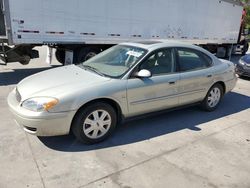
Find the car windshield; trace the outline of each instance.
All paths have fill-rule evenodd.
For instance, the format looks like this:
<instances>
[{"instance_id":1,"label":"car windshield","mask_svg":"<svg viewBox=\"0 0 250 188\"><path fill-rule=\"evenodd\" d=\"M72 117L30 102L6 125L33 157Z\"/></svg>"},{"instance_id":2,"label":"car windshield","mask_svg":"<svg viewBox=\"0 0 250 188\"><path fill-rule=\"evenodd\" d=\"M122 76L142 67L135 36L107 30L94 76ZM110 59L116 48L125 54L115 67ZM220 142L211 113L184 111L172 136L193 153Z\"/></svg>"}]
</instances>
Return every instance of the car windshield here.
<instances>
[{"instance_id":1,"label":"car windshield","mask_svg":"<svg viewBox=\"0 0 250 188\"><path fill-rule=\"evenodd\" d=\"M105 76L114 78L118 78L125 74L127 71L141 59L142 59L147 52L147 50L140 48L132 46L120 45L118 45L104 51L96 56L80 64L80 67L97 73L98 74Z\"/></svg>"}]
</instances>

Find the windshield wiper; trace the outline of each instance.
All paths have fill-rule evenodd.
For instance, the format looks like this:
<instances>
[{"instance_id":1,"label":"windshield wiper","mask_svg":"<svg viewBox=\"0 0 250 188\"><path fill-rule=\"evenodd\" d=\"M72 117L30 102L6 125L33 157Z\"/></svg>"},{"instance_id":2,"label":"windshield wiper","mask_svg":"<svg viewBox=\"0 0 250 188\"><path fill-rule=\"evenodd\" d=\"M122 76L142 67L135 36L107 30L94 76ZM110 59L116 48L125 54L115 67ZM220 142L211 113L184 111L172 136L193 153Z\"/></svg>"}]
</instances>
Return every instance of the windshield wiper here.
<instances>
[{"instance_id":1,"label":"windshield wiper","mask_svg":"<svg viewBox=\"0 0 250 188\"><path fill-rule=\"evenodd\" d=\"M92 70L91 71L96 73L100 75L106 77L104 76L107 76L102 73L97 69L93 67L86 65L82 65L83 68L88 70Z\"/></svg>"}]
</instances>

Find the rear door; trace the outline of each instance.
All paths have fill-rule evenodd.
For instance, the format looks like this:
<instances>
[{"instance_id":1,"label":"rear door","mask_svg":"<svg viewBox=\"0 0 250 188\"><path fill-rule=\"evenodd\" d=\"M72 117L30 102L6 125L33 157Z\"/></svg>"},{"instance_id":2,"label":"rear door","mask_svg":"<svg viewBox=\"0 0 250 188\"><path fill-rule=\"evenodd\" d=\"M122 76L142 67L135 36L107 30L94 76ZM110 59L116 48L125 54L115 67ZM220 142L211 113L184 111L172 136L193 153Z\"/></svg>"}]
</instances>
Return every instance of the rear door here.
<instances>
[{"instance_id":1,"label":"rear door","mask_svg":"<svg viewBox=\"0 0 250 188\"><path fill-rule=\"evenodd\" d=\"M202 101L205 97L207 93L208 88L212 85L213 81L212 60L210 57L203 53L197 50L188 48L177 48L177 56L180 75L179 90L179 101L180 105L184 105L196 102Z\"/></svg>"}]
</instances>

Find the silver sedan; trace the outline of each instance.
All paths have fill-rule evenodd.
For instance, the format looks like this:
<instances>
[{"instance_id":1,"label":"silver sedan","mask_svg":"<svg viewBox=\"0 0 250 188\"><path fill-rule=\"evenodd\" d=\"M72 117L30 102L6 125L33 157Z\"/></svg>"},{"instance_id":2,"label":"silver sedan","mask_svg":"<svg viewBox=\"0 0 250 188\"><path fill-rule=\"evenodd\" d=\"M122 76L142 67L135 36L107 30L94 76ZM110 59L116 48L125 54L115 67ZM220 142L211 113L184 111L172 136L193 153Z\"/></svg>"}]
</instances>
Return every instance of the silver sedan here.
<instances>
[{"instance_id":1,"label":"silver sedan","mask_svg":"<svg viewBox=\"0 0 250 188\"><path fill-rule=\"evenodd\" d=\"M207 111L212 111L217 108L223 96L234 88L237 80L234 69L233 63L225 60L221 60L205 50L199 47L178 42L169 42L125 43L115 46L84 62L79 65L71 65L53 69L39 73L22 80L12 92L8 95L8 103L11 111L13 112L15 119L23 128L28 133L40 136L52 136L68 134L71 130L77 139L85 143L94 143L99 142L107 138L115 129L118 123L127 118L153 112L196 103L201 105L201 107Z\"/></svg>"}]
</instances>

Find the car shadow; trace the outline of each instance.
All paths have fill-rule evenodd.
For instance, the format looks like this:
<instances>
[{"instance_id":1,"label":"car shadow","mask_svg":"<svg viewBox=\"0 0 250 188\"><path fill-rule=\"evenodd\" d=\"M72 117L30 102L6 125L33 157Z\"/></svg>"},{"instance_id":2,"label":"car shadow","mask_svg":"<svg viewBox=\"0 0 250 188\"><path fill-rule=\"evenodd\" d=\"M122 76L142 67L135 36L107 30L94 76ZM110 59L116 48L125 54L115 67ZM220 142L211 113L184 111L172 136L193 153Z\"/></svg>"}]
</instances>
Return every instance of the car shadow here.
<instances>
[{"instance_id":1,"label":"car shadow","mask_svg":"<svg viewBox=\"0 0 250 188\"><path fill-rule=\"evenodd\" d=\"M15 85L25 78L34 74L50 69L55 68L60 66L52 66L50 67L39 68L15 69L11 69L11 71L9 72L0 72L0 86Z\"/></svg>"},{"instance_id":2,"label":"car shadow","mask_svg":"<svg viewBox=\"0 0 250 188\"><path fill-rule=\"evenodd\" d=\"M216 111L212 112L205 112L201 110L197 107L191 107L184 109L174 111L160 114L161 115L156 115L142 119L131 121L117 127L115 134L105 141L101 143L93 145L85 145L79 142L71 135L66 136L50 137L39 137L39 140L46 146L54 150L66 152L81 152L94 150L130 144L150 139L185 129L189 129L195 131L202 131L202 126L197 127L198 125L215 120L221 118L246 110L250 107L250 97L233 92L232 93L227 94L219 107Z\"/></svg>"}]
</instances>

